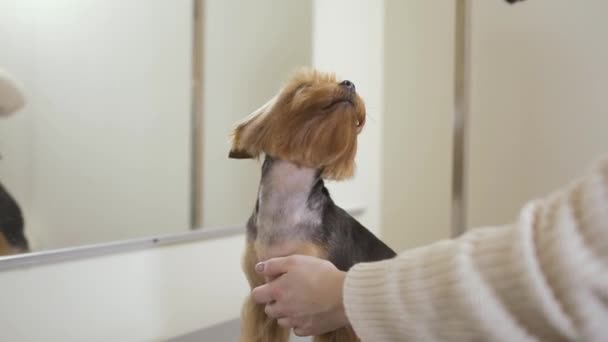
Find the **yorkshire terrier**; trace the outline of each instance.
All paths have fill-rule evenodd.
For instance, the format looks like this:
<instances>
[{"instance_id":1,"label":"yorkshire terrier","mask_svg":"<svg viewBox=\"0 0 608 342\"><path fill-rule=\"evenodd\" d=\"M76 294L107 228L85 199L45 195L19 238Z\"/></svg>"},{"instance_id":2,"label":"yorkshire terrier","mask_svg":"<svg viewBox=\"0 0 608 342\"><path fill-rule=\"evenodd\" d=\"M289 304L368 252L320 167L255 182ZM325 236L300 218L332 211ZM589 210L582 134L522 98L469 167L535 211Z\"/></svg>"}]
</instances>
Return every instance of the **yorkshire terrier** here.
<instances>
[{"instance_id":1,"label":"yorkshire terrier","mask_svg":"<svg viewBox=\"0 0 608 342\"><path fill-rule=\"evenodd\" d=\"M338 81L334 75L311 69L301 69L285 84L276 96L237 125L233 132L230 158L257 158L263 154L262 174L254 210L247 223L246 248L243 258L243 268L251 288L264 284L266 280L254 271L256 263L275 257L296 254L310 255L329 260L339 269L345 271L357 263L393 258L396 253L334 202L324 184L324 179L339 180L350 178L354 173L357 138L365 123L366 115L364 102L355 90L355 85L348 80ZM290 332L265 314L264 307L247 298L242 311L241 342L275 342L288 341ZM313 341L359 341L350 326L316 337Z\"/></svg>"}]
</instances>

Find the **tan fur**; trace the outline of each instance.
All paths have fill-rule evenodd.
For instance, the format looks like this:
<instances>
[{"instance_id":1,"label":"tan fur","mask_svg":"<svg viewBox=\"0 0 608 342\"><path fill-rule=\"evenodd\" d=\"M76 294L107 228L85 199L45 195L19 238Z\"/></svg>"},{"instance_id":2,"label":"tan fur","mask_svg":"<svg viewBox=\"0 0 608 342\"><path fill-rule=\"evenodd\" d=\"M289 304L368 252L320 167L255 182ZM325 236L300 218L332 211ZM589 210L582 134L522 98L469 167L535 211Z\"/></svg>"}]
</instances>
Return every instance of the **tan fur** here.
<instances>
[{"instance_id":1,"label":"tan fur","mask_svg":"<svg viewBox=\"0 0 608 342\"><path fill-rule=\"evenodd\" d=\"M5 234L0 233L0 256L10 255L13 254L13 250L12 248L6 239L4 235Z\"/></svg>"},{"instance_id":2,"label":"tan fur","mask_svg":"<svg viewBox=\"0 0 608 342\"><path fill-rule=\"evenodd\" d=\"M282 327L277 324L276 320L269 318L264 311L264 305L260 305L254 302L250 295L244 303L241 314L241 329L240 342L267 342L278 341L276 342L288 341L289 337L289 330ZM252 289L265 283L264 278L259 275L255 270L255 266L258 261L256 254L255 248L252 243L248 243L244 254L243 263L243 269L246 276Z\"/></svg>"},{"instance_id":3,"label":"tan fur","mask_svg":"<svg viewBox=\"0 0 608 342\"><path fill-rule=\"evenodd\" d=\"M264 311L264 305L256 304L250 296L244 303L241 320L241 342L277 342L288 341L290 330L279 326L274 319L268 317ZM245 252L243 259L243 268L250 285L251 289L264 284L265 280L255 270L255 265L260 261L266 260L271 257L282 256L278 255L258 244L248 243ZM319 257L327 255L322 249L309 243L303 243L291 250L289 254L296 254L311 255Z\"/></svg>"},{"instance_id":4,"label":"tan fur","mask_svg":"<svg viewBox=\"0 0 608 342\"><path fill-rule=\"evenodd\" d=\"M357 137L365 123L366 112L364 102L356 93L351 96L340 85L334 75L308 69L302 69L297 72L275 97L236 126L233 133L231 156L237 158L256 158L263 153L304 166L322 170L322 177L326 179L339 180L351 177L354 173L355 156L357 149ZM337 102L343 100L349 102Z\"/></svg>"}]
</instances>

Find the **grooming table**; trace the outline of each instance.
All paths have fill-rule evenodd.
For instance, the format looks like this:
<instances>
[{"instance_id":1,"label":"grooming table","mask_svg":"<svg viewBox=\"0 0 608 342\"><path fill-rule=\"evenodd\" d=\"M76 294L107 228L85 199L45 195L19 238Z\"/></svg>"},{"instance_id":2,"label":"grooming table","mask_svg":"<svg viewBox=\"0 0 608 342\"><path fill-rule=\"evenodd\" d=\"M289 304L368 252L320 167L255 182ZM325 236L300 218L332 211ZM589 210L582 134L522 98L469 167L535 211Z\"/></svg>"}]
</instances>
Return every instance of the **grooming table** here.
<instances>
[{"instance_id":1,"label":"grooming table","mask_svg":"<svg viewBox=\"0 0 608 342\"><path fill-rule=\"evenodd\" d=\"M239 319L229 321L216 325L195 331L169 340L167 342L204 342L208 341L227 342L234 342L238 341L239 335ZM293 336L292 337L289 342L308 342L312 339Z\"/></svg>"}]
</instances>

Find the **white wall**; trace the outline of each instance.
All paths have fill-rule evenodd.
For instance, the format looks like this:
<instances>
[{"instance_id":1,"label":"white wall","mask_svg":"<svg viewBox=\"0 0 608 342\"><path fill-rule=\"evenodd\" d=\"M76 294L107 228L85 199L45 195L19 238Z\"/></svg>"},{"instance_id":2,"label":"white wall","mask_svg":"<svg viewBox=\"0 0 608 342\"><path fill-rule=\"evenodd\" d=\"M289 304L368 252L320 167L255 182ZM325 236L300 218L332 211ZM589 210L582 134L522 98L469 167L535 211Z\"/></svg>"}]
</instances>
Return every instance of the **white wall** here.
<instances>
[{"instance_id":1,"label":"white wall","mask_svg":"<svg viewBox=\"0 0 608 342\"><path fill-rule=\"evenodd\" d=\"M26 215L26 232L36 250L103 242L185 230L189 229L189 157L191 22L191 1L106 0L58 0L42 2L31 0L5 0L0 3L1 43L0 65L22 83L29 104L18 116L0 123L0 145L5 159L0 162L0 176L22 205Z\"/></svg>"},{"instance_id":2,"label":"white wall","mask_svg":"<svg viewBox=\"0 0 608 342\"><path fill-rule=\"evenodd\" d=\"M328 187L337 204L345 208L361 208L365 210L359 219L367 228L379 235L381 234L380 211L381 135L383 124L382 92L383 88L383 39L384 1L348 0L336 0L332 1L314 0L313 66L321 70L336 72L338 77L351 80L366 103L367 111L367 122L358 140L357 166L355 178L345 182L331 182Z\"/></svg>"},{"instance_id":3,"label":"white wall","mask_svg":"<svg viewBox=\"0 0 608 342\"><path fill-rule=\"evenodd\" d=\"M450 236L452 132L453 104L454 14L454 1L413 1L387 0L385 11L384 101L385 105L384 128L382 132L382 224L384 237L398 250L417 246Z\"/></svg>"},{"instance_id":4,"label":"white wall","mask_svg":"<svg viewBox=\"0 0 608 342\"><path fill-rule=\"evenodd\" d=\"M312 4L307 1L264 0L260 1L218 0L205 1L204 17L203 118L203 187L202 210L203 226L225 226L245 223L254 207L260 173L261 164L256 161L228 159L230 133L235 124L276 94L289 75L299 66L311 66L312 44Z\"/></svg>"},{"instance_id":5,"label":"white wall","mask_svg":"<svg viewBox=\"0 0 608 342\"><path fill-rule=\"evenodd\" d=\"M247 283L240 270L240 253L244 240L242 234L232 237L95 258L0 272L0 320L2 324L0 331L0 340L25 342L44 341L159 341L238 317L241 304L248 292Z\"/></svg>"},{"instance_id":6,"label":"white wall","mask_svg":"<svg viewBox=\"0 0 608 342\"><path fill-rule=\"evenodd\" d=\"M608 151L608 105L605 100L608 87L608 46L606 42L608 1L594 0L573 3L567 0L533 0L510 6L498 1L482 1L473 2L472 29L472 102L469 159L469 226L510 223L526 201L546 194L581 174L593 159Z\"/></svg>"}]
</instances>

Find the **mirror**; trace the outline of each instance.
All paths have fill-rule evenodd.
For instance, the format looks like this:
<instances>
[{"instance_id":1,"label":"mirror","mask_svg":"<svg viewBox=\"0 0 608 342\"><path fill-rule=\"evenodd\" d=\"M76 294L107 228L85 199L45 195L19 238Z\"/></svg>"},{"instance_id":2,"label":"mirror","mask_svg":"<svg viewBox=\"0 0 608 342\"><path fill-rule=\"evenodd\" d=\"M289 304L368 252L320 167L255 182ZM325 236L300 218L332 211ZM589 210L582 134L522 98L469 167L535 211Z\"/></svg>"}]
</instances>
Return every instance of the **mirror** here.
<instances>
[{"instance_id":1,"label":"mirror","mask_svg":"<svg viewBox=\"0 0 608 342\"><path fill-rule=\"evenodd\" d=\"M6 245L2 254L41 251L183 232L195 229L243 225L250 213L259 175L257 163L227 159L228 137L233 124L269 98L296 67L311 64L311 6L310 2L211 0L46 0L5 0L0 3L0 69L15 80L25 97L25 106L8 117L0 117L0 197L4 203L14 203L22 214L24 234L29 249L10 244L15 235L0 223ZM0 217L14 217L18 211L0 203Z\"/></svg>"}]
</instances>

